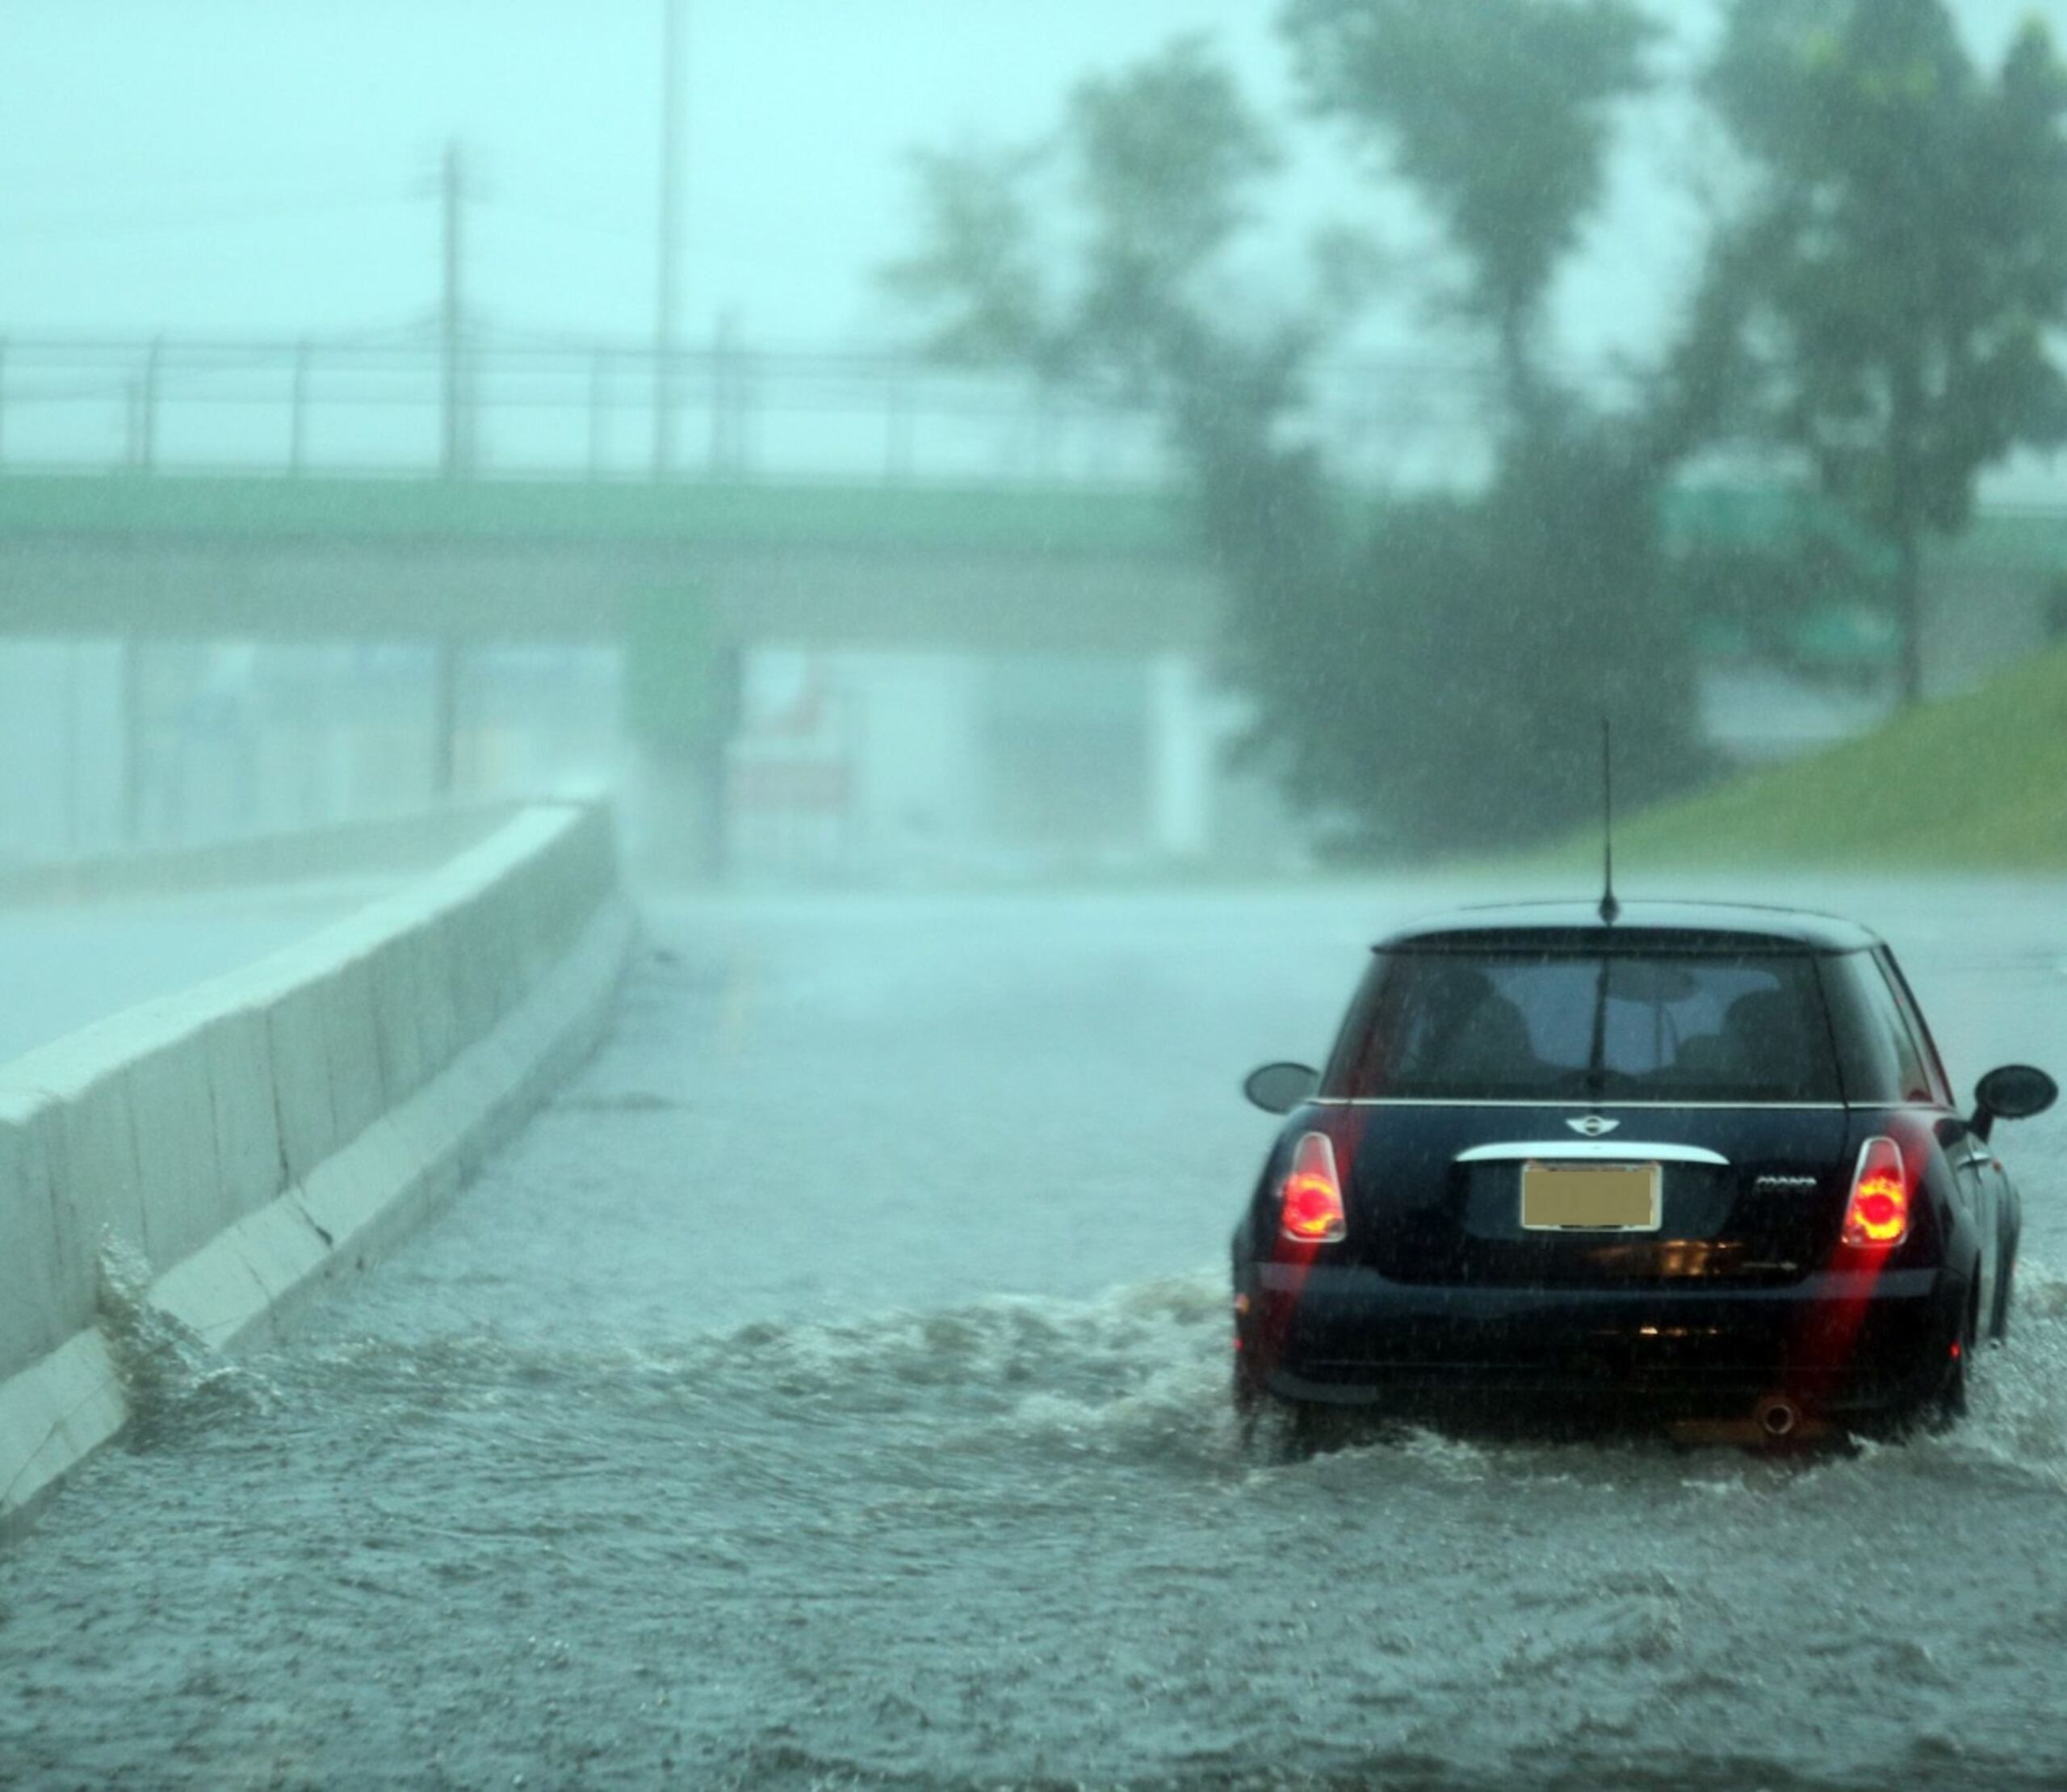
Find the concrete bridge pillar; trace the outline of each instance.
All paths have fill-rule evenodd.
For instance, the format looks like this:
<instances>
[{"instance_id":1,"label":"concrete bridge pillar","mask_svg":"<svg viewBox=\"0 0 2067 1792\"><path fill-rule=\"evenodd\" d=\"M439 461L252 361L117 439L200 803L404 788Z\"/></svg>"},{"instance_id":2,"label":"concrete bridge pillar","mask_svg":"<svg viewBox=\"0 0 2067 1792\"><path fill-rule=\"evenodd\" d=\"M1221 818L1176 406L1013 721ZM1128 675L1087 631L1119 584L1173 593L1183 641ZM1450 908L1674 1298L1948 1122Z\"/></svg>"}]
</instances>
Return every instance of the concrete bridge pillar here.
<instances>
[{"instance_id":1,"label":"concrete bridge pillar","mask_svg":"<svg viewBox=\"0 0 2067 1792\"><path fill-rule=\"evenodd\" d=\"M1199 656L1174 650L1155 655L1148 661L1147 740L1150 833L1152 846L1161 856L1181 859L1203 859L1213 847L1213 803L1218 741L1212 697Z\"/></svg>"}]
</instances>

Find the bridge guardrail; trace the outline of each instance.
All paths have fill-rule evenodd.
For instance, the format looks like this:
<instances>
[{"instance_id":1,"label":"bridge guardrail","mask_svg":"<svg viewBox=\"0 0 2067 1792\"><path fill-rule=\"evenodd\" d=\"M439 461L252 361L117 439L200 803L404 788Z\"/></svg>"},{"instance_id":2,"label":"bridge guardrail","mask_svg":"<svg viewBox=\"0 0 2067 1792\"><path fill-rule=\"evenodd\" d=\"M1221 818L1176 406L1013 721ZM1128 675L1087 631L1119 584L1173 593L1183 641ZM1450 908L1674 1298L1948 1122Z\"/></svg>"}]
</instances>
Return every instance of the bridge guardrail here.
<instances>
[{"instance_id":1,"label":"bridge guardrail","mask_svg":"<svg viewBox=\"0 0 2067 1792\"><path fill-rule=\"evenodd\" d=\"M237 835L189 846L144 849L88 857L0 860L0 909L73 904L354 877L371 865L387 872L433 868L493 833L518 814L523 804L506 803L460 805L390 816L377 816L290 833Z\"/></svg>"},{"instance_id":2,"label":"bridge guardrail","mask_svg":"<svg viewBox=\"0 0 2067 1792\"><path fill-rule=\"evenodd\" d=\"M344 339L0 338L0 468L19 471L99 470L560 476L603 480L677 476L933 484L1165 487L1176 474L1159 416L1147 405L1008 371L956 371L892 349L809 350L754 346L730 337L662 358L650 346L475 332L460 339L457 366L430 331ZM1493 402L1490 371L1466 358L1444 362L1363 358L1328 362L1314 371L1306 420L1344 477L1385 481L1468 478L1485 460ZM674 416L679 462L655 468L653 418L661 404Z\"/></svg>"}]
</instances>

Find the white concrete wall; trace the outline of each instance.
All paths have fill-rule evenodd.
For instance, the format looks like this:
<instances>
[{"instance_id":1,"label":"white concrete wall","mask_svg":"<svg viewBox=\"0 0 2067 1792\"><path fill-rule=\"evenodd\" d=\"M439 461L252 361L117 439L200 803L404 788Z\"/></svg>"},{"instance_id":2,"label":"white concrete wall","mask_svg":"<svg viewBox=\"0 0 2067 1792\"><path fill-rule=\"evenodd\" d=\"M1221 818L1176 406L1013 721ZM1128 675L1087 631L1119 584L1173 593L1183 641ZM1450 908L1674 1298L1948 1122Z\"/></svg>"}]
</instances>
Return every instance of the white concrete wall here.
<instances>
[{"instance_id":1,"label":"white concrete wall","mask_svg":"<svg viewBox=\"0 0 2067 1792\"><path fill-rule=\"evenodd\" d=\"M252 835L190 846L124 851L44 862L0 865L0 904L39 907L210 891L297 884L434 867L492 834L519 812L519 805L506 804L457 806L284 833Z\"/></svg>"},{"instance_id":2,"label":"white concrete wall","mask_svg":"<svg viewBox=\"0 0 2067 1792\"><path fill-rule=\"evenodd\" d=\"M223 1346L274 1327L323 1276L362 1262L430 1210L598 1035L635 929L620 888L612 820L600 808L547 805L524 810L437 871L298 946L175 997L128 1012L0 1068L0 1520L22 1509L125 1420L120 1355L103 1325L103 1253L111 1244L148 1269L150 1303L201 1342Z\"/></svg>"}]
</instances>

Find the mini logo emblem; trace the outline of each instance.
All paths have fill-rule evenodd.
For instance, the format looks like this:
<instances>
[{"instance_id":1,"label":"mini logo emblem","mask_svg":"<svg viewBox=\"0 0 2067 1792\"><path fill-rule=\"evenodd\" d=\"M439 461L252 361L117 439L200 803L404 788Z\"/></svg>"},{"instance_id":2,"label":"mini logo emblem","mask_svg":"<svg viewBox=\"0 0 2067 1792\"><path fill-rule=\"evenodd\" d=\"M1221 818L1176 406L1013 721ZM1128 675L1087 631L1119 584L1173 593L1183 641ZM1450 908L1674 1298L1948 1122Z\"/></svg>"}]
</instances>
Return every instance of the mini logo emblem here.
<instances>
[{"instance_id":1,"label":"mini logo emblem","mask_svg":"<svg viewBox=\"0 0 2067 1792\"><path fill-rule=\"evenodd\" d=\"M1590 1115L1583 1118L1570 1120L1566 1123L1575 1131L1590 1139L1598 1139L1618 1128L1620 1122L1595 1115Z\"/></svg>"}]
</instances>

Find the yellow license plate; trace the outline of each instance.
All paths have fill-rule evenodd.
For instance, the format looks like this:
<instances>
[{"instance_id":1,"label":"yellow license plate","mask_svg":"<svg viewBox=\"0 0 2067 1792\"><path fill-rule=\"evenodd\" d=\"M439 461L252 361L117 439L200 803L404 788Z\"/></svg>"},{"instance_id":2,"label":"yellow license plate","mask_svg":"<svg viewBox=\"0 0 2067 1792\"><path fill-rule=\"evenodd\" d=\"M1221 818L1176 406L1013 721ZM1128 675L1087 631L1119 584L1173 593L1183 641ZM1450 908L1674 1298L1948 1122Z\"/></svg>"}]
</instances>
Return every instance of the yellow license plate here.
<instances>
[{"instance_id":1,"label":"yellow license plate","mask_svg":"<svg viewBox=\"0 0 2067 1792\"><path fill-rule=\"evenodd\" d=\"M1662 1219L1662 1167L1656 1164L1615 1165L1528 1162L1523 1166L1521 1179L1521 1221L1524 1230L1587 1230L1658 1231Z\"/></svg>"}]
</instances>

